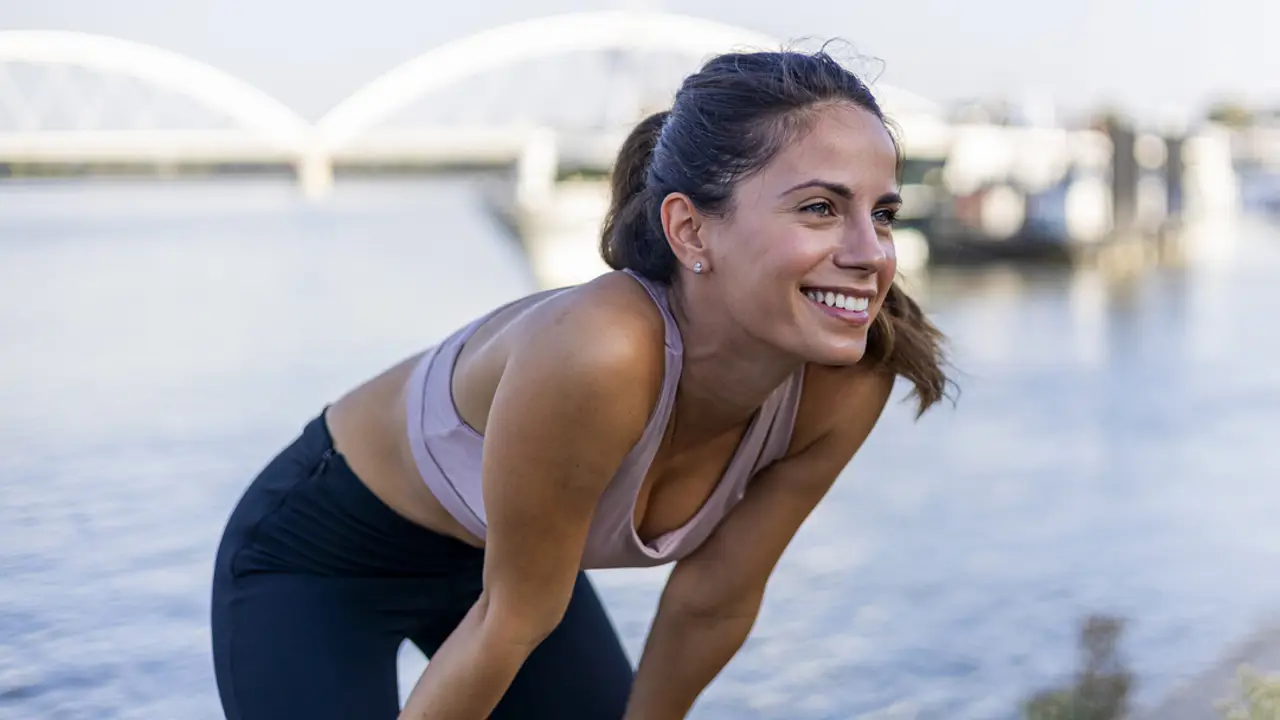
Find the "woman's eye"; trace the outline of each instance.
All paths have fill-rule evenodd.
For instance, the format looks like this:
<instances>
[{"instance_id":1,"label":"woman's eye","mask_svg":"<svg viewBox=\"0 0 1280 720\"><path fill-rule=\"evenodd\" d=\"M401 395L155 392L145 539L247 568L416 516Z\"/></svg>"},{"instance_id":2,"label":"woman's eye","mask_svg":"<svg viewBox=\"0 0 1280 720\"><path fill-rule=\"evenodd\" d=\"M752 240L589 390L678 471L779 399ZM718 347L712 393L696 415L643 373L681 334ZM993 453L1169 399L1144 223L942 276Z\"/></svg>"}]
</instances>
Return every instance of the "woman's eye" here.
<instances>
[{"instance_id":1,"label":"woman's eye","mask_svg":"<svg viewBox=\"0 0 1280 720\"><path fill-rule=\"evenodd\" d=\"M879 224L891 227L896 224L898 212L896 209L886 208L877 210L873 214L874 220Z\"/></svg>"},{"instance_id":2,"label":"woman's eye","mask_svg":"<svg viewBox=\"0 0 1280 720\"><path fill-rule=\"evenodd\" d=\"M830 202L823 201L812 203L802 207L801 211L825 217L834 215L834 209Z\"/></svg>"}]
</instances>

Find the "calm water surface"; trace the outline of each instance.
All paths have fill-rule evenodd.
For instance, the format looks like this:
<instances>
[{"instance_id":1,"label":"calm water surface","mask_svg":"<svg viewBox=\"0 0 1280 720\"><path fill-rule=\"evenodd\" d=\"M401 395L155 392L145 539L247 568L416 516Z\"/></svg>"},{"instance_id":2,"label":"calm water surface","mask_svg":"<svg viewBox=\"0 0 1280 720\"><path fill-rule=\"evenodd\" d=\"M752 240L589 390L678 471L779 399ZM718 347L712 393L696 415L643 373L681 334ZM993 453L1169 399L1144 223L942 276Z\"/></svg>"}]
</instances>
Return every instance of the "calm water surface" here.
<instances>
[{"instance_id":1,"label":"calm water surface","mask_svg":"<svg viewBox=\"0 0 1280 720\"><path fill-rule=\"evenodd\" d=\"M908 402L897 403L783 559L755 634L693 713L703 719L1011 718L1024 695L1071 673L1076 623L1088 612L1112 612L1131 618L1124 645L1140 680L1139 701L1149 702L1280 606L1280 487L1275 456L1280 430L1280 292L1280 232L1246 225L1215 228L1216 258L1122 282L1087 272L983 270L936 275L920 293L953 339L964 392L959 403L913 422ZM344 183L325 205L307 205L282 183L0 187L0 718L217 718L207 624L209 568L222 523L253 474L323 406L351 386L495 305L534 289L520 250L483 211L478 195L465 181ZM637 655L666 570L598 572L595 576L630 651ZM403 651L401 676L407 688L423 664L415 650Z\"/></svg>"}]
</instances>

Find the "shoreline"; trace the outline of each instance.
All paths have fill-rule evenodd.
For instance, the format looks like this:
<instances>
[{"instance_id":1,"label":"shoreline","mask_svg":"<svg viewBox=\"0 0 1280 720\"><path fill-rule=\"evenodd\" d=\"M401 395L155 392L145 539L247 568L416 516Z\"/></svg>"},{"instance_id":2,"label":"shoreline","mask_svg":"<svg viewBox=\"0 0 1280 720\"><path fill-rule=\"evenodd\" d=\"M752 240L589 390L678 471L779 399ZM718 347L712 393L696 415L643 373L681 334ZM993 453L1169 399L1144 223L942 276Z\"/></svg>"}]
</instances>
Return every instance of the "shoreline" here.
<instances>
[{"instance_id":1,"label":"shoreline","mask_svg":"<svg viewBox=\"0 0 1280 720\"><path fill-rule=\"evenodd\" d=\"M1280 616L1273 615L1259 625L1258 629L1229 647L1221 657L1180 683L1155 704L1134 713L1131 720L1221 720L1224 716L1218 705L1238 696L1239 668L1246 664L1264 675L1280 674Z\"/></svg>"}]
</instances>

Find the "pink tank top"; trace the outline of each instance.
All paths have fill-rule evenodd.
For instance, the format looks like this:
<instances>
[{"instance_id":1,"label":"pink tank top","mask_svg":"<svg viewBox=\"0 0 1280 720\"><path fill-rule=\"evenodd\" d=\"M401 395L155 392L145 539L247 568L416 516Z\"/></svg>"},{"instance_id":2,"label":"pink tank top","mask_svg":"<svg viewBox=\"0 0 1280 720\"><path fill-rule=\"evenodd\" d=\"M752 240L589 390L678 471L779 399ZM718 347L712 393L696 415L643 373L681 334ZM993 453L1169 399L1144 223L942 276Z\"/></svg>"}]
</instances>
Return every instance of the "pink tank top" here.
<instances>
[{"instance_id":1,"label":"pink tank top","mask_svg":"<svg viewBox=\"0 0 1280 720\"><path fill-rule=\"evenodd\" d=\"M803 370L798 371L774 391L756 413L716 488L695 515L683 526L644 544L635 531L633 519L639 491L661 443L673 409L682 368L683 342L669 305L666 285L626 271L642 285L660 309L665 323L666 366L662 389L647 426L603 492L589 530L582 563L584 569L653 566L680 559L696 549L744 495L748 483L756 473L785 454L790 442L803 381ZM461 348L478 327L503 308L498 308L462 328L425 353L410 377L407 396L407 429L416 464L426 484L453 517L481 540L486 536L486 519L482 493L481 462L484 437L459 417L452 396L452 373Z\"/></svg>"}]
</instances>

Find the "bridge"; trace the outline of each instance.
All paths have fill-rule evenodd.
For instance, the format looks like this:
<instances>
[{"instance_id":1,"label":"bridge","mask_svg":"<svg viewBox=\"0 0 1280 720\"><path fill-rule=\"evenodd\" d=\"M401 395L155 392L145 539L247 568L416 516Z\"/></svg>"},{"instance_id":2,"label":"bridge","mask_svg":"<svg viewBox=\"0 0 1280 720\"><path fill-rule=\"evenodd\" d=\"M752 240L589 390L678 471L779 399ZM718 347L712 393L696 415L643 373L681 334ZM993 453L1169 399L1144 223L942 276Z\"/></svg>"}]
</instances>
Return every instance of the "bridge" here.
<instances>
[{"instance_id":1,"label":"bridge","mask_svg":"<svg viewBox=\"0 0 1280 720\"><path fill-rule=\"evenodd\" d=\"M432 168L515 167L524 192L542 191L565 169L607 170L628 128L645 112L668 104L681 78L711 55L729 50L778 48L782 44L766 35L700 18L652 11L621 10L558 15L500 26L435 47L373 80L312 122L242 79L173 52L120 39L73 32L24 30L0 32L0 166L279 166L293 169L308 195L323 196L332 186L335 168L405 166ZM900 124L932 128L916 119L933 117L932 103L891 86L877 86L878 97Z\"/></svg>"},{"instance_id":2,"label":"bridge","mask_svg":"<svg viewBox=\"0 0 1280 720\"><path fill-rule=\"evenodd\" d=\"M246 81L174 52L121 39L74 32L26 30L0 32L0 174L48 170L82 174L161 168L190 172L253 172L282 169L295 175L305 195L322 199L333 187L336 172L409 168L421 171L496 169L502 181L484 186L487 207L522 240L535 274L548 287L578 282L605 270L594 247L608 202L608 184L603 180L626 134L642 115L669 106L680 81L712 55L728 51L782 48L782 43L764 34L700 18L646 10L617 10L557 15L508 24L437 46L382 74L312 121ZM933 103L890 85L872 84L881 103L905 133L909 152L932 144L947 131Z\"/></svg>"}]
</instances>

